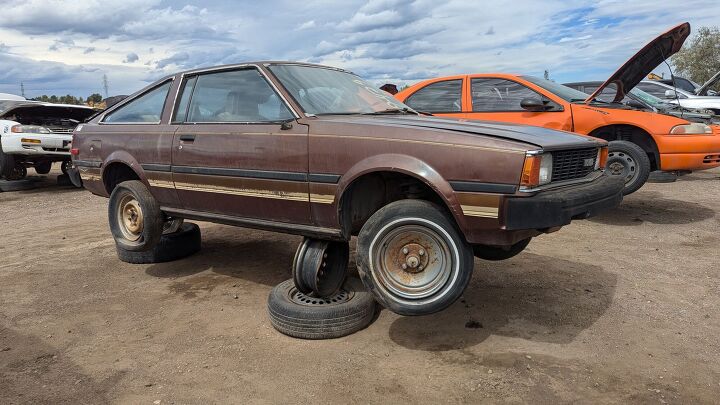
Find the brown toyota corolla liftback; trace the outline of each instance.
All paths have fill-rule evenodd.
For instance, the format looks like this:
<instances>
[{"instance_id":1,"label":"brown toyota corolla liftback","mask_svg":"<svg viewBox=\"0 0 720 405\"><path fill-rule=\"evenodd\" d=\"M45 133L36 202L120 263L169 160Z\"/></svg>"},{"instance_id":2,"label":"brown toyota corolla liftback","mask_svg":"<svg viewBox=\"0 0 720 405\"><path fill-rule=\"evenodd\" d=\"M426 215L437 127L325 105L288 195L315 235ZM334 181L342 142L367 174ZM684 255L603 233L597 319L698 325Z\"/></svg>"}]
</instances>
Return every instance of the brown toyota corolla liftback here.
<instances>
[{"instance_id":1,"label":"brown toyota corolla liftback","mask_svg":"<svg viewBox=\"0 0 720 405\"><path fill-rule=\"evenodd\" d=\"M176 230L184 218L305 235L292 265L296 289L323 297L337 291L345 277L348 261L348 240L357 234L357 266L363 283L385 307L404 315L421 315L443 310L460 296L470 280L475 256L489 260L502 260L520 253L533 237L558 230L572 220L586 218L621 203L623 182L603 173L608 144L602 140L537 127L485 122L466 123L423 116L349 72L325 66L285 62L259 62L186 71L161 79L77 128L73 140L74 165L85 187L94 194L109 197L109 223L119 251L142 252L153 250L164 236Z\"/></svg>"}]
</instances>

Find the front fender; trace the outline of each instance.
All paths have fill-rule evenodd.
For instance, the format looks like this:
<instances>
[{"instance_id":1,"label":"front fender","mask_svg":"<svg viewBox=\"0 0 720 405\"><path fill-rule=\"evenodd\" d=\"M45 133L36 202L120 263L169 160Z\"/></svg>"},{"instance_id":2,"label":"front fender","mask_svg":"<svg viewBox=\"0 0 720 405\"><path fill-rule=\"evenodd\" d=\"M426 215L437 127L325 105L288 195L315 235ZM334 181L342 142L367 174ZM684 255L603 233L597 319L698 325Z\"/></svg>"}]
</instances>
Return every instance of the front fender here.
<instances>
[{"instance_id":1,"label":"front fender","mask_svg":"<svg viewBox=\"0 0 720 405\"><path fill-rule=\"evenodd\" d=\"M460 227L465 229L465 219L461 207L451 186L434 168L427 163L415 157L399 154L380 154L363 159L351 167L339 180L334 201L340 202L343 194L356 179L366 174L376 172L395 172L405 174L420 180L434 191L442 199ZM341 204L337 205L339 219L340 217Z\"/></svg>"}]
</instances>

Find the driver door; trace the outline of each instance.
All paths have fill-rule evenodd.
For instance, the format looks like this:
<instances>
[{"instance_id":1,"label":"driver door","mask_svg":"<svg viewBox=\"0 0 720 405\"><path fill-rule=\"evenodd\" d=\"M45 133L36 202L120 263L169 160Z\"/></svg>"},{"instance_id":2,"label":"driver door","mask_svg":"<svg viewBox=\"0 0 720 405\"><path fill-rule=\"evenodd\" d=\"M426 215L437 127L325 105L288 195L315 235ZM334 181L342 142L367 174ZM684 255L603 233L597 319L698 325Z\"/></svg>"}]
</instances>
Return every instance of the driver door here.
<instances>
[{"instance_id":1,"label":"driver door","mask_svg":"<svg viewBox=\"0 0 720 405\"><path fill-rule=\"evenodd\" d=\"M469 88L470 95L467 99L471 104L467 119L474 119L507 122L544 127L554 129L572 131L572 116L570 111L564 111L562 106L522 84L515 81L501 78L483 77L470 79ZM519 105L524 98L533 98L548 101L554 106L554 110L550 111L534 112L526 110Z\"/></svg>"},{"instance_id":2,"label":"driver door","mask_svg":"<svg viewBox=\"0 0 720 405\"><path fill-rule=\"evenodd\" d=\"M244 218L252 218L279 222L310 223L310 209L307 176L308 171L307 126L297 124L293 113L277 95L263 74L255 66L240 69L217 71L186 77L175 120L178 126L174 136L172 170L175 187L183 209L204 213Z\"/></svg>"}]
</instances>

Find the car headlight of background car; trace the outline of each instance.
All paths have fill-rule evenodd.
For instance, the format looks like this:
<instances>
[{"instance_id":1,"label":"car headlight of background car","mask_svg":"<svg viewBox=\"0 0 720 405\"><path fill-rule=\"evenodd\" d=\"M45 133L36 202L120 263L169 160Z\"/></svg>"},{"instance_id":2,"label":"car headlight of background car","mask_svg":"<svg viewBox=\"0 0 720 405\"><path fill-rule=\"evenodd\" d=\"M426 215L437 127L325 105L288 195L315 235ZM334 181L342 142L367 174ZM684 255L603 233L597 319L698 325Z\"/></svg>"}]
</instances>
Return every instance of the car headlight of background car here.
<instances>
[{"instance_id":1,"label":"car headlight of background car","mask_svg":"<svg viewBox=\"0 0 720 405\"><path fill-rule=\"evenodd\" d=\"M692 123L688 124L684 124L675 126L671 129L670 134L678 135L681 134L712 134L713 132L711 127L705 124L701 123Z\"/></svg>"},{"instance_id":2,"label":"car headlight of background car","mask_svg":"<svg viewBox=\"0 0 720 405\"><path fill-rule=\"evenodd\" d=\"M11 133L24 133L45 134L49 134L53 132L48 129L42 126L30 125L14 125L11 129Z\"/></svg>"}]
</instances>

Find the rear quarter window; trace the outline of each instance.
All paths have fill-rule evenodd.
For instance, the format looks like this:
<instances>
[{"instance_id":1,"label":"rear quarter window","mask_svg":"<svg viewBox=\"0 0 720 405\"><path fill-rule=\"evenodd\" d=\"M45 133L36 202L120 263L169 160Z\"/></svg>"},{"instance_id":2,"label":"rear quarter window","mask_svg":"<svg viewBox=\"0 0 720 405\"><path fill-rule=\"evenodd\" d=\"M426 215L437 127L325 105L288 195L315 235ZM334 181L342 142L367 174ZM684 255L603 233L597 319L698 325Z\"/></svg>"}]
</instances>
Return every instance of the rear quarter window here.
<instances>
[{"instance_id":1,"label":"rear quarter window","mask_svg":"<svg viewBox=\"0 0 720 405\"><path fill-rule=\"evenodd\" d=\"M111 112L104 117L103 122L108 123L159 123L170 86L172 82L168 81L121 106L116 110Z\"/></svg>"}]
</instances>

